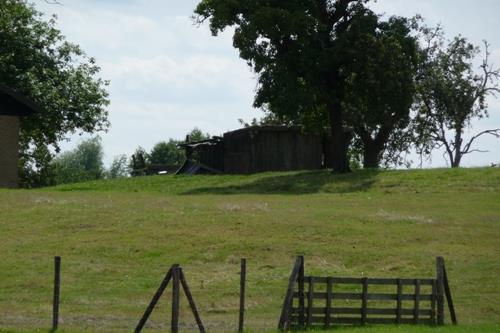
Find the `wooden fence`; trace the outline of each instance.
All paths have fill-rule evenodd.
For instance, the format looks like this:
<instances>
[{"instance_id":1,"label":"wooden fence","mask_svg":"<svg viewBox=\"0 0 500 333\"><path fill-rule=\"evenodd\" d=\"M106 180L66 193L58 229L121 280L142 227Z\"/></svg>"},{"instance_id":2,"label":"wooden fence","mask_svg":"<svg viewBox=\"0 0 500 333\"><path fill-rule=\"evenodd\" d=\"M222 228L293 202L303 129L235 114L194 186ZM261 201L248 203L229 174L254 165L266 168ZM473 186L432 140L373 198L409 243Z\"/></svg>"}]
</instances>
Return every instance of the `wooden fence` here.
<instances>
[{"instance_id":1,"label":"wooden fence","mask_svg":"<svg viewBox=\"0 0 500 333\"><path fill-rule=\"evenodd\" d=\"M180 265L176 264L170 268L152 299L145 312L138 324L134 332L139 333L142 331L148 319L160 298L172 279L172 306L171 333L178 333L179 329L179 315L180 289L182 288L188 300L192 312L196 321L200 333L205 333L205 329L200 317L182 269Z\"/></svg>"},{"instance_id":2,"label":"wooden fence","mask_svg":"<svg viewBox=\"0 0 500 333\"><path fill-rule=\"evenodd\" d=\"M446 296L453 324L457 323L445 268L443 257L438 257L436 261L436 278L405 279L401 278L349 278L304 276L304 257L297 257L290 279L278 327L281 331L315 327L330 327L336 325L393 324L435 324L442 325L444 321L444 296Z\"/></svg>"}]
</instances>

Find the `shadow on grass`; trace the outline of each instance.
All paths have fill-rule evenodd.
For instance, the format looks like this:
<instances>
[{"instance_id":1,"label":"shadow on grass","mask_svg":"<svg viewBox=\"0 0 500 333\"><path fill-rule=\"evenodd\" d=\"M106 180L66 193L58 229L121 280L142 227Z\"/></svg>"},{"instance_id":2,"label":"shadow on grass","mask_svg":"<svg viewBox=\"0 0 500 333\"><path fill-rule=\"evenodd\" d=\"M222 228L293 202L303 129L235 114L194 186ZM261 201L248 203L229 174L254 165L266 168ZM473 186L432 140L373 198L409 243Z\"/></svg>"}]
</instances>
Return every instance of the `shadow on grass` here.
<instances>
[{"instance_id":1,"label":"shadow on grass","mask_svg":"<svg viewBox=\"0 0 500 333\"><path fill-rule=\"evenodd\" d=\"M261 177L253 181L242 184L234 184L221 186L201 187L190 189L181 193L185 195L204 194L301 194L324 193L346 193L367 191L371 188L379 171L375 170L363 170L354 172L347 174L334 174L328 171L323 170L319 171L306 171L284 175L273 175Z\"/></svg>"}]
</instances>

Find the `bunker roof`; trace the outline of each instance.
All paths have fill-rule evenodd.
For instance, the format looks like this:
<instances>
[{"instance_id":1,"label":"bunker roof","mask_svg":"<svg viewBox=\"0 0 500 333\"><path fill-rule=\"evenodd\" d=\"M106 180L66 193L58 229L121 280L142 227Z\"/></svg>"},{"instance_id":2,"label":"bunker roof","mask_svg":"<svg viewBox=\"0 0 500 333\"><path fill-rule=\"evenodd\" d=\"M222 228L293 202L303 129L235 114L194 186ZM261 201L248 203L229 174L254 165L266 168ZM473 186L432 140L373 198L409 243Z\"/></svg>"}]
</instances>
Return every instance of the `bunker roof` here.
<instances>
[{"instance_id":1,"label":"bunker roof","mask_svg":"<svg viewBox=\"0 0 500 333\"><path fill-rule=\"evenodd\" d=\"M17 93L13 90L4 85L0 85L0 115L23 116L27 116L35 112L39 112L39 107L35 103L23 96Z\"/></svg>"}]
</instances>

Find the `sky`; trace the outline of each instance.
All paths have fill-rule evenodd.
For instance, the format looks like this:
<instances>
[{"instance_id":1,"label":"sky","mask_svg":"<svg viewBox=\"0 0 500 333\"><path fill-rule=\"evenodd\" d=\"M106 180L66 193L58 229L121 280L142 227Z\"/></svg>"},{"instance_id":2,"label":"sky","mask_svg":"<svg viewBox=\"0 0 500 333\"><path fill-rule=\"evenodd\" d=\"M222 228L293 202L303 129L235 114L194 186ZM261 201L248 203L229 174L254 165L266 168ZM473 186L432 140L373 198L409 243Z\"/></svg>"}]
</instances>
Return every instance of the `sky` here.
<instances>
[{"instance_id":1,"label":"sky","mask_svg":"<svg viewBox=\"0 0 500 333\"><path fill-rule=\"evenodd\" d=\"M150 151L155 143L172 138L181 139L195 126L215 136L240 127L239 118L248 121L263 114L252 106L256 85L256 77L232 46L232 34L229 30L216 37L212 36L206 24L199 26L193 23L192 12L199 0L58 0L62 5L50 4L42 0L32 0L40 11L48 15L56 14L58 18L58 27L69 41L79 44L88 55L95 57L101 69L101 77L110 81L109 91L110 95L109 118L111 126L107 133L101 133L105 154L105 164L109 165L115 156L122 154L131 155L139 145ZM500 24L497 16L500 11L500 0L379 0L370 4L377 14L410 16L421 14L429 25L442 24L449 39L460 33L479 46L485 38L491 45L492 61L500 68ZM500 140L489 135L477 141L478 146L490 153L474 153L464 158L463 166L480 166L500 162ZM474 123L470 135L488 128L500 128L500 99L488 98L490 118ZM424 167L442 167L446 164L441 152L436 152L431 161L425 163ZM72 149L86 136L72 135L62 146L63 150ZM418 161L418 156L411 156L413 160Z\"/></svg>"}]
</instances>

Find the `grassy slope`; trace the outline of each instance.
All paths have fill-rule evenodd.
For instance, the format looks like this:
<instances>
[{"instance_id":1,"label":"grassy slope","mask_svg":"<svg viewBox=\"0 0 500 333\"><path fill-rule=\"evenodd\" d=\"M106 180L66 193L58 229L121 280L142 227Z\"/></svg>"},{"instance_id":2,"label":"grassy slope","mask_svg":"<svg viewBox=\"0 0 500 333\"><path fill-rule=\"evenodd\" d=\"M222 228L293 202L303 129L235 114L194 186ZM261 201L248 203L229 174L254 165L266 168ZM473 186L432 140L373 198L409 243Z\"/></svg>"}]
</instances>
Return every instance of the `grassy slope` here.
<instances>
[{"instance_id":1,"label":"grassy slope","mask_svg":"<svg viewBox=\"0 0 500 333\"><path fill-rule=\"evenodd\" d=\"M218 332L230 330L237 320L239 257L248 257L248 324L256 333L275 326L294 254L306 255L306 273L341 276L412 277L430 277L434 275L434 257L441 254L445 257L460 321L466 325L500 323L500 286L498 282L500 249L500 169L484 169L395 171L385 172L365 171L343 176L334 176L325 172L274 173L245 176L150 177L85 183L33 191L20 190L16 191L0 190L0 314L0 327L26 328L49 327L52 255L63 255L62 327L105 332L131 331L169 265L177 262L181 263L207 326ZM151 331L165 330L168 321L168 303L163 300L151 318ZM499 326L483 326L477 331L494 331ZM184 310L183 323L192 324L191 318Z\"/></svg>"}]
</instances>

